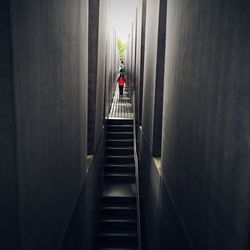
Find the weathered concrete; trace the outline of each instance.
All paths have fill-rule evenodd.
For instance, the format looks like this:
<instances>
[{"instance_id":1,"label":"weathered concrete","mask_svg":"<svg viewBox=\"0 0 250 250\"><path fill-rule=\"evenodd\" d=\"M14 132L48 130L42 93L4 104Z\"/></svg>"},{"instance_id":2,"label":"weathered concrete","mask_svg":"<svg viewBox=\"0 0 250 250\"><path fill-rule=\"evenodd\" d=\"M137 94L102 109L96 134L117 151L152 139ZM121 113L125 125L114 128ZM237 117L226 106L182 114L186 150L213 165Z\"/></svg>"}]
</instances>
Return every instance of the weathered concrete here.
<instances>
[{"instance_id":1,"label":"weathered concrete","mask_svg":"<svg viewBox=\"0 0 250 250\"><path fill-rule=\"evenodd\" d=\"M156 166L152 157L152 153L145 137L139 128L138 133L141 146L139 152L141 177L140 181L142 189L142 199L141 206L142 214L141 212L142 222L143 241L146 250L156 249L161 250L169 249L170 250L191 250L188 243L185 233L182 228L182 226L176 213L170 198L163 179Z\"/></svg>"},{"instance_id":2,"label":"weathered concrete","mask_svg":"<svg viewBox=\"0 0 250 250\"><path fill-rule=\"evenodd\" d=\"M97 222L99 218L101 198L102 179L102 170L104 161L103 157L104 157L103 151L105 138L104 133L106 132L102 128L102 133L99 141L95 150L95 154L86 176L82 190L78 198L69 226L68 226L64 241L60 250L83 250L91 250L96 249L95 243L96 243L97 226Z\"/></svg>"},{"instance_id":3,"label":"weathered concrete","mask_svg":"<svg viewBox=\"0 0 250 250\"><path fill-rule=\"evenodd\" d=\"M163 102L164 80L165 50L166 42L165 44L166 38L166 18L167 4L167 0L160 1L158 26L158 30L157 53L157 57L155 86L154 107L153 133L153 137L152 154L155 156L161 156L161 152L162 130L162 120Z\"/></svg>"},{"instance_id":4,"label":"weathered concrete","mask_svg":"<svg viewBox=\"0 0 250 250\"><path fill-rule=\"evenodd\" d=\"M9 6L9 1L1 1L0 6L0 68L0 144L0 222L0 248L4 250L10 250L19 249L18 211L17 190L16 163L15 130L15 118L14 101L12 79L12 69L11 48L10 29Z\"/></svg>"},{"instance_id":5,"label":"weathered concrete","mask_svg":"<svg viewBox=\"0 0 250 250\"><path fill-rule=\"evenodd\" d=\"M108 77L111 73L111 44L109 38L109 33L110 25L108 13L109 7L109 1L100 1L99 27L98 48L97 76L97 84L96 101L95 126L100 128L103 124L105 116L108 116L108 111L110 103L109 94L109 79ZM96 134L95 137L98 138L101 132L100 130L96 130Z\"/></svg>"},{"instance_id":6,"label":"weathered concrete","mask_svg":"<svg viewBox=\"0 0 250 250\"><path fill-rule=\"evenodd\" d=\"M147 0L146 15L145 45L144 71L143 88L143 102L142 111L143 109L142 122L143 134L145 135L150 146L151 150L154 155L160 155L161 147L161 119L163 82L164 70L163 64L164 60L165 42L165 32L163 32L165 25L164 21L166 20L166 0Z\"/></svg>"},{"instance_id":7,"label":"weathered concrete","mask_svg":"<svg viewBox=\"0 0 250 250\"><path fill-rule=\"evenodd\" d=\"M136 22L137 26L136 47L136 61L135 65L136 69L135 74L135 81L134 79L135 85L135 97L136 103L135 107L136 117L136 124L137 124L141 125L142 107L143 87L144 65L144 56L145 50L144 52L145 40L145 33L146 11L146 0L141 0L138 2L137 13L137 20Z\"/></svg>"},{"instance_id":8,"label":"weathered concrete","mask_svg":"<svg viewBox=\"0 0 250 250\"><path fill-rule=\"evenodd\" d=\"M134 90L136 103L135 108L135 116L137 124L141 124L142 106L143 87L144 65L145 30L146 16L146 0L139 0L134 15L134 20L131 26L131 31L128 37L125 62L127 71L127 86L129 93L131 97Z\"/></svg>"},{"instance_id":9,"label":"weathered concrete","mask_svg":"<svg viewBox=\"0 0 250 250\"><path fill-rule=\"evenodd\" d=\"M154 67L161 56L159 46L162 42L157 43L159 28L157 24L159 1L147 1L144 74L143 93L142 133L139 137L141 168L142 176L141 180L146 244L146 249L193 249L201 250L234 249L245 250L249 248L249 230L250 226L249 217L250 205L249 201L250 157L249 129L250 119L249 113L250 107L249 66L250 40L249 17L249 3L242 1L181 1L168 0L167 5L166 50L163 104L164 113L161 171L157 171L152 155L155 154L155 140L159 131L154 125L159 121L158 115L161 110L160 99L156 99L157 94L155 89L159 90L155 79L162 80L162 75ZM135 102L140 105L138 98Z\"/></svg>"},{"instance_id":10,"label":"weathered concrete","mask_svg":"<svg viewBox=\"0 0 250 250\"><path fill-rule=\"evenodd\" d=\"M248 242L249 218L250 205L249 201L250 193L250 143L249 139L250 131L250 87L249 83L250 75L248 63L250 55L249 2L245 1L202 1L168 0L167 23L167 47L165 67L164 114L163 134L162 165L164 179L177 212L190 241L192 248L196 250L220 249L235 250L246 250Z\"/></svg>"},{"instance_id":11,"label":"weathered concrete","mask_svg":"<svg viewBox=\"0 0 250 250\"><path fill-rule=\"evenodd\" d=\"M85 172L87 116L87 69L88 55L87 51L88 17L88 4L86 0L76 1L57 0L49 1L19 1L13 0L11 6L14 77L15 108L16 120L18 185L21 241L21 248L27 250L32 249L59 249L65 234L74 207L81 188Z\"/></svg>"},{"instance_id":12,"label":"weathered concrete","mask_svg":"<svg viewBox=\"0 0 250 250\"><path fill-rule=\"evenodd\" d=\"M94 149L95 145L95 122L96 102L97 80L97 71L98 49L98 43L99 21L99 0L93 0L89 2L89 30L88 37L89 35L88 66L88 154L93 154Z\"/></svg>"}]
</instances>

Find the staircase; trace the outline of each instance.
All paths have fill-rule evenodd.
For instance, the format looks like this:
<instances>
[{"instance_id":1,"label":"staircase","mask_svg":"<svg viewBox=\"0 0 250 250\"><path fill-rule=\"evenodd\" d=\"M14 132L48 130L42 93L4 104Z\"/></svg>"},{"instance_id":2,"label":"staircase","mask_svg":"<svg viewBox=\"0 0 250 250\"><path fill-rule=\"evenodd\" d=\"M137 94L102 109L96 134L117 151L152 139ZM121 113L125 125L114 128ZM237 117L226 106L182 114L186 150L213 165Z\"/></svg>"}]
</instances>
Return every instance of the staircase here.
<instances>
[{"instance_id":1,"label":"staircase","mask_svg":"<svg viewBox=\"0 0 250 250\"><path fill-rule=\"evenodd\" d=\"M138 250L137 225L137 216L135 174L133 139L133 120L129 119L109 119L107 124L106 135L106 149L104 173L104 185L102 197L102 201L101 214L99 223L98 246L98 250Z\"/></svg>"}]
</instances>

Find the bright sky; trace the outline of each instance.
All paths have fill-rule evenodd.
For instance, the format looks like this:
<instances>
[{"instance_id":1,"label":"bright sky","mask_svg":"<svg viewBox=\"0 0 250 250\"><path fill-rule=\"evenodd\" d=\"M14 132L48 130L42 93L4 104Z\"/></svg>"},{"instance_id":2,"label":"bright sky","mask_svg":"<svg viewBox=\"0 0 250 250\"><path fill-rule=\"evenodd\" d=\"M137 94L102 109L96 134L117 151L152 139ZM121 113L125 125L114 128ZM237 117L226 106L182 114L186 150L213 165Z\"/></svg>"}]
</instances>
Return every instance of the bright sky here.
<instances>
[{"instance_id":1,"label":"bright sky","mask_svg":"<svg viewBox=\"0 0 250 250\"><path fill-rule=\"evenodd\" d=\"M111 0L111 8L112 24L115 29L117 33L117 36L125 43L126 43L128 38L128 34L131 32L132 22L134 20L135 16L135 12L138 0Z\"/></svg>"}]
</instances>

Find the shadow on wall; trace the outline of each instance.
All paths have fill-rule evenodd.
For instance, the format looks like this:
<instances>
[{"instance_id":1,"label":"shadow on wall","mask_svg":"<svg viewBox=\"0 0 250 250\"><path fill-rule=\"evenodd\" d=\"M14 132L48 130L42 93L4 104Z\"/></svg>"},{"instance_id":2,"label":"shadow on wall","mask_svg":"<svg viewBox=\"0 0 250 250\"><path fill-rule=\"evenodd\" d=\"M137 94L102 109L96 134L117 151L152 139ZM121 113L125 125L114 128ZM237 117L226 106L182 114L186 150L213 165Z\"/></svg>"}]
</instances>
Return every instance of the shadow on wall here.
<instances>
[{"instance_id":1,"label":"shadow on wall","mask_svg":"<svg viewBox=\"0 0 250 250\"><path fill-rule=\"evenodd\" d=\"M102 135L90 166L83 185L82 190L79 196L69 225L65 237L64 241L62 245L61 250L91 250L95 249L95 238L97 234L97 225L96 223L99 217L100 205L101 200L102 180L102 175L104 159L104 143L105 139L104 134L104 128L102 134Z\"/></svg>"},{"instance_id":2,"label":"shadow on wall","mask_svg":"<svg viewBox=\"0 0 250 250\"><path fill-rule=\"evenodd\" d=\"M141 174L140 178L142 201L142 226L143 242L145 246L145 250L153 250L151 249L160 250L191 250L177 215L176 214L169 196L167 190L166 186L157 168L151 155L151 152L143 134L138 130L139 134L138 135L140 139L140 153L139 151L140 169Z\"/></svg>"}]
</instances>

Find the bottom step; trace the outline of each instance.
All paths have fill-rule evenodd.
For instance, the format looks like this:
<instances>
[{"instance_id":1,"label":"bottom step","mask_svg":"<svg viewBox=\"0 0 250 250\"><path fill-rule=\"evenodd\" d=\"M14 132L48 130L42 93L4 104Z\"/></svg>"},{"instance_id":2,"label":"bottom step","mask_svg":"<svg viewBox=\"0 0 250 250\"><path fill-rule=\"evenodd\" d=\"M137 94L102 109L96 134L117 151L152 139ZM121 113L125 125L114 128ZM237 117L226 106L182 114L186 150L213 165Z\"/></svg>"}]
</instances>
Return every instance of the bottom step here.
<instances>
[{"instance_id":1,"label":"bottom step","mask_svg":"<svg viewBox=\"0 0 250 250\"><path fill-rule=\"evenodd\" d=\"M138 248L100 248L97 250L138 250Z\"/></svg>"}]
</instances>

